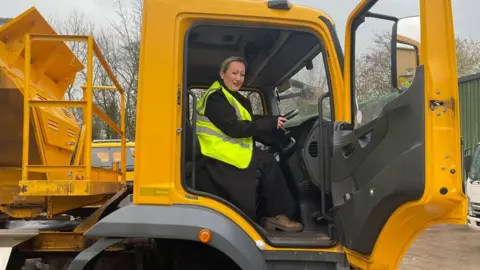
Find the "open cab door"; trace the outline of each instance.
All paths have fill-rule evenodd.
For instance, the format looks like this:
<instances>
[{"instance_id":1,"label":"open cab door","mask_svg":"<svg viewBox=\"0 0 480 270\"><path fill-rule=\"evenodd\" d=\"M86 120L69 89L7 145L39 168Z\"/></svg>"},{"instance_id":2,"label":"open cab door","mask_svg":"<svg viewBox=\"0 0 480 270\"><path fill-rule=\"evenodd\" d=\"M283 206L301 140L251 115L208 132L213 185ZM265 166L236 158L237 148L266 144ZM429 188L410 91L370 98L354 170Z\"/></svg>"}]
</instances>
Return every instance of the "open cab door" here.
<instances>
[{"instance_id":1,"label":"open cab door","mask_svg":"<svg viewBox=\"0 0 480 270\"><path fill-rule=\"evenodd\" d=\"M378 0L366 0L361 2L351 14L346 27L345 82L345 114L350 116L353 124L350 129L341 124L334 131L331 175L333 200L336 210L335 221L340 241L345 248L350 263L361 269L397 269L401 259L415 238L427 227L435 224L448 223L464 224L466 219L466 198L462 190L461 171L462 170L457 75L451 4L450 0L431 1L417 0L420 16L403 18L375 13ZM379 20L390 24L392 30L383 46L392 55L380 55L380 49L371 54L379 58L365 57L358 48L359 43L366 40L385 41L385 36L364 38L361 34L363 23L373 23L377 28ZM383 72L388 70L390 74L386 77ZM381 74L380 78L374 75Z\"/></svg>"}]
</instances>

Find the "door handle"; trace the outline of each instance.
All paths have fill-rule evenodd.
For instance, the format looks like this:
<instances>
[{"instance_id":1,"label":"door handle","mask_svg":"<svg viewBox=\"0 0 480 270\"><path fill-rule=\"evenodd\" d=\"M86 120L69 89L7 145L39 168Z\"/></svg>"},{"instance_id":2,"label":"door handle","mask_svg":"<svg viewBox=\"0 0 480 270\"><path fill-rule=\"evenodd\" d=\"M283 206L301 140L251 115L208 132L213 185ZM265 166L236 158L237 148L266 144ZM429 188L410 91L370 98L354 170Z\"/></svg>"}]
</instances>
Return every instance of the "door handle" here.
<instances>
[{"instance_id":1,"label":"door handle","mask_svg":"<svg viewBox=\"0 0 480 270\"><path fill-rule=\"evenodd\" d=\"M358 138L358 144L363 148L367 146L371 141L372 133L372 131L371 131L367 133Z\"/></svg>"}]
</instances>

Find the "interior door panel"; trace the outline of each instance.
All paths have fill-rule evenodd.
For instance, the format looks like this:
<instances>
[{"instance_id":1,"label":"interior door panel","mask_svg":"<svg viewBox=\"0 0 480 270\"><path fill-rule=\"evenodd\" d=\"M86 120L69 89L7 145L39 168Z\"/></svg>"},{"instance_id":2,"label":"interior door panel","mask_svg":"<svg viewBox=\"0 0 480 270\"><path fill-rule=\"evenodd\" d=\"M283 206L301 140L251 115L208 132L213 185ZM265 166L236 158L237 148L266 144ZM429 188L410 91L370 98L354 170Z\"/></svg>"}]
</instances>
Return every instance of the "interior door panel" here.
<instances>
[{"instance_id":1,"label":"interior door panel","mask_svg":"<svg viewBox=\"0 0 480 270\"><path fill-rule=\"evenodd\" d=\"M332 194L337 211L335 221L340 240L347 248L366 255L371 254L376 241L383 227L391 214L399 207L406 202L420 199L423 195L425 184L425 153L424 140L425 134L424 99L424 69L421 65L417 70L412 86L385 106L379 117L374 120L355 130L335 130L333 136L333 153L331 161L331 172Z\"/></svg>"}]
</instances>

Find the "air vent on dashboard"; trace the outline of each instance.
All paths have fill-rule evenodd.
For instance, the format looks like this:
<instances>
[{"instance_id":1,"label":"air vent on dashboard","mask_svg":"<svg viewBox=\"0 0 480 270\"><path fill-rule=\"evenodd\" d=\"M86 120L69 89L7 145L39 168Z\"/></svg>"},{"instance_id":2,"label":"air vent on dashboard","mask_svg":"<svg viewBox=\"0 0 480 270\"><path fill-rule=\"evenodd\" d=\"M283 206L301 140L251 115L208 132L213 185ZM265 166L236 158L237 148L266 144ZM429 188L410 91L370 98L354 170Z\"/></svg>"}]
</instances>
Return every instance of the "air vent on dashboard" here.
<instances>
[{"instance_id":1,"label":"air vent on dashboard","mask_svg":"<svg viewBox=\"0 0 480 270\"><path fill-rule=\"evenodd\" d=\"M310 143L308 147L308 151L311 156L315 158L316 157L318 157L319 151L318 147L318 143L315 141L314 141Z\"/></svg>"}]
</instances>

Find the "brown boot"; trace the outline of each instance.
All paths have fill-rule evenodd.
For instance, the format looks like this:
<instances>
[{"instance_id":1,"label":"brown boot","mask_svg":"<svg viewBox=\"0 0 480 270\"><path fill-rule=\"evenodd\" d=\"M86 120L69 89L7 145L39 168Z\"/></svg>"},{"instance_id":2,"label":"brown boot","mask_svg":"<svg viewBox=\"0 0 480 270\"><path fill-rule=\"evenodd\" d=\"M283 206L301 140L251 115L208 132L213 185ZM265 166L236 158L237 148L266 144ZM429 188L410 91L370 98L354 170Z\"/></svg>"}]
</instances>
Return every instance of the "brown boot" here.
<instances>
[{"instance_id":1,"label":"brown boot","mask_svg":"<svg viewBox=\"0 0 480 270\"><path fill-rule=\"evenodd\" d=\"M267 231L274 231L277 229L282 230L286 232L299 232L303 230L303 226L299 223L289 219L287 216L283 215L279 215L275 217L269 217L264 219L264 227L265 227Z\"/></svg>"}]
</instances>

